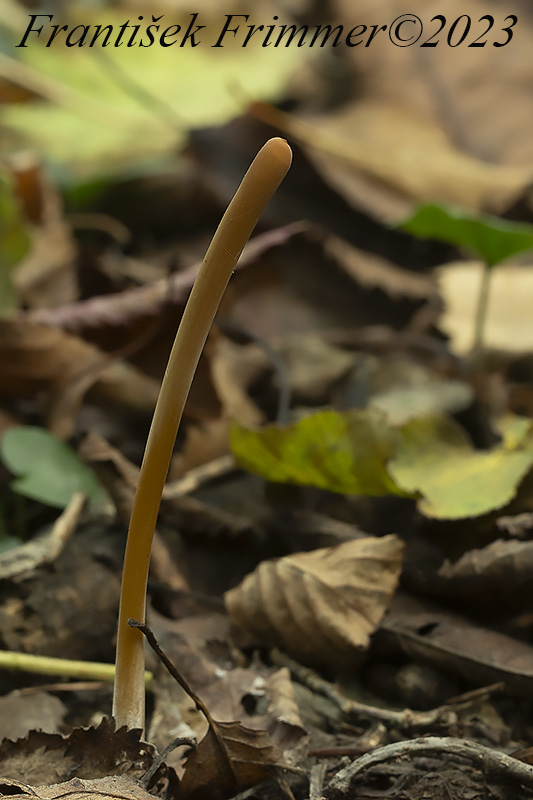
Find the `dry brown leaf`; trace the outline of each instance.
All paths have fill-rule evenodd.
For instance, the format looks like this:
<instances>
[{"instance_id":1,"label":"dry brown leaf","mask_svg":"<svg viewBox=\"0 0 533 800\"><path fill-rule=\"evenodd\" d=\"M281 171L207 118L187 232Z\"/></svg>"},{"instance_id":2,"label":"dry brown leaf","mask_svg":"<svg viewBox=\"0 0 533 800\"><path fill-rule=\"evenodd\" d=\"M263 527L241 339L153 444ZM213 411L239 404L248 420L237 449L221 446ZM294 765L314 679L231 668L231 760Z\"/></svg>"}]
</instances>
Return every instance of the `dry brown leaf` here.
<instances>
[{"instance_id":1,"label":"dry brown leaf","mask_svg":"<svg viewBox=\"0 0 533 800\"><path fill-rule=\"evenodd\" d=\"M56 328L14 319L1 319L0 324L0 391L10 397L35 397L39 392L48 391L55 382L87 365L95 362L101 355L97 349L78 338L64 333Z\"/></svg>"},{"instance_id":2,"label":"dry brown leaf","mask_svg":"<svg viewBox=\"0 0 533 800\"><path fill-rule=\"evenodd\" d=\"M27 738L15 742L5 739L0 746L0 776L14 780L26 781L33 785L53 784L70 779L74 775L78 778L97 778L115 775L132 775L139 778L151 766L155 752L153 746L140 740L141 731L122 728L117 731L113 720L105 718L98 727L74 729L68 736L31 731Z\"/></svg>"},{"instance_id":3,"label":"dry brown leaf","mask_svg":"<svg viewBox=\"0 0 533 800\"><path fill-rule=\"evenodd\" d=\"M416 303L424 301L434 304L438 303L438 295L436 283L433 277L409 269L403 268L380 256L355 247L344 239L331 234L322 234L322 244L326 256L335 260L343 270L351 277L355 284L360 286L367 290L382 290L391 300Z\"/></svg>"},{"instance_id":4,"label":"dry brown leaf","mask_svg":"<svg viewBox=\"0 0 533 800\"><path fill-rule=\"evenodd\" d=\"M169 480L175 480L185 475L190 471L209 463L229 453L229 420L222 416L214 419L206 420L196 425L192 424L187 427L184 438L183 444L179 453L173 456L169 473Z\"/></svg>"},{"instance_id":5,"label":"dry brown leaf","mask_svg":"<svg viewBox=\"0 0 533 800\"><path fill-rule=\"evenodd\" d=\"M533 71L528 56L533 38L531 19L514 9L504 9L498 0L470 0L467 9L461 0L412 0L407 10L402 0L333 0L331 23L343 25L345 32L354 27L391 25L397 19L417 14L425 28L419 42L411 47L393 47L387 31L380 31L366 47L371 27L362 38L362 46L345 48L344 70L351 70L357 90L356 97L332 113L331 108L303 119L257 108L256 114L298 140L322 177L357 209L363 209L380 219L395 220L405 216L413 202L433 200L457 204L477 212L482 209L500 212L526 191L532 179L532 149L530 131L533 121L532 107L529 98ZM512 10L519 18L514 37L507 47L493 47L492 42L505 41L504 20ZM462 46L450 47L445 39L458 18L456 36L470 18L471 32ZM494 17L494 26L483 49L470 49L468 45L483 33L487 13ZM436 32L440 24L438 14L447 20L437 47L419 46Z\"/></svg>"},{"instance_id":6,"label":"dry brown leaf","mask_svg":"<svg viewBox=\"0 0 533 800\"><path fill-rule=\"evenodd\" d=\"M484 686L503 681L508 693L523 699L533 697L533 648L530 644L486 627L458 613L449 611L443 607L429 602L424 598L423 602L412 596L399 592L395 597L391 608L381 626L378 634L379 646L409 659L429 665L448 674L459 677L470 685Z\"/></svg>"},{"instance_id":7,"label":"dry brown leaf","mask_svg":"<svg viewBox=\"0 0 533 800\"><path fill-rule=\"evenodd\" d=\"M41 393L49 399L56 425L61 426L61 417L58 413L60 399L71 385L85 391L92 383L94 398L100 401L143 412L151 412L156 402L159 387L156 381L144 375L126 362L116 361L93 345L58 328L32 322L25 318L0 320L0 391L8 397L35 397ZM69 401L68 406L69 413L76 410ZM87 374L90 378L89 384L82 385ZM80 392L76 391L76 399L80 400Z\"/></svg>"},{"instance_id":8,"label":"dry brown leaf","mask_svg":"<svg viewBox=\"0 0 533 800\"><path fill-rule=\"evenodd\" d=\"M417 14L425 26L419 44L406 48L392 46L386 31L379 34L368 46L348 48L347 56L357 72L358 100L334 115L316 118L325 146L309 150L319 169L355 203L385 218L402 216L401 201L437 199L458 204L469 209L499 211L526 188L531 180L531 144L532 106L528 101L532 76L529 54L532 38L532 21L520 13L515 36L506 48L492 47L492 41L505 41L504 19L513 9L503 9L498 0L470 0L467 10L461 0L448 0L445 6L437 0L413 0L407 10L401 0L364 0L356 4L348 0L335 0L337 22L342 22L347 30L354 25L389 24L407 11ZM446 39L452 23L466 13L471 19L471 34L462 46L449 48ZM470 49L467 45L483 32L483 18L487 13L494 16L494 35L483 49ZM437 48L418 46L439 28L439 20L431 21L439 13L447 20ZM344 150L343 162L335 158L334 151ZM396 193L383 192L384 185Z\"/></svg>"},{"instance_id":9,"label":"dry brown leaf","mask_svg":"<svg viewBox=\"0 0 533 800\"><path fill-rule=\"evenodd\" d=\"M295 131L319 172L356 206L392 221L402 217L412 208L412 203L435 199L476 211L483 209L498 211L515 200L530 183L533 172L513 166L485 163L454 146L435 122L407 109L397 102L380 105L372 98L324 119L316 119L313 127ZM367 190L369 177L379 187L385 187L389 192L388 202L382 201L382 192L374 198ZM359 175L366 176L366 181L361 181Z\"/></svg>"},{"instance_id":10,"label":"dry brown leaf","mask_svg":"<svg viewBox=\"0 0 533 800\"><path fill-rule=\"evenodd\" d=\"M53 307L72 302L77 299L76 258L77 254L75 241L71 230L64 217L60 195L46 179L42 165L32 154L25 152L14 157L10 165L17 193L26 216L33 224L31 249L28 254L17 267L14 273L15 286L26 306L33 308Z\"/></svg>"},{"instance_id":11,"label":"dry brown leaf","mask_svg":"<svg viewBox=\"0 0 533 800\"><path fill-rule=\"evenodd\" d=\"M219 336L213 349L212 368L212 378L218 396L226 413L229 417L238 419L251 426L260 424L266 420L264 414L249 396L247 390L262 376L268 374L271 364L266 353L256 344L239 345L223 336Z\"/></svg>"},{"instance_id":12,"label":"dry brown leaf","mask_svg":"<svg viewBox=\"0 0 533 800\"><path fill-rule=\"evenodd\" d=\"M82 440L79 447L79 455L91 468L96 474L114 503L118 516L125 525L129 523L133 502L134 494L138 479L139 471L138 467L128 460L118 449L114 447L96 432L90 431Z\"/></svg>"},{"instance_id":13,"label":"dry brown leaf","mask_svg":"<svg viewBox=\"0 0 533 800\"><path fill-rule=\"evenodd\" d=\"M233 622L260 637L262 644L269 643L283 646L290 654L307 663L337 665L341 662L351 663L364 652L374 631L388 607L398 583L401 570L404 545L395 534L380 538L369 537L306 553L300 553L262 563L235 588L225 594L226 608Z\"/></svg>"},{"instance_id":14,"label":"dry brown leaf","mask_svg":"<svg viewBox=\"0 0 533 800\"><path fill-rule=\"evenodd\" d=\"M531 164L533 152L530 130L533 119L533 109L529 101L532 73L530 54L533 28L530 15L495 0L449 0L444 4L436 0L411 0L408 9L402 0L361 0L356 4L348 0L334 0L338 21L342 21L348 29L355 24L392 23L395 18L408 12L418 14L424 25L424 32L416 46L404 48L392 46L386 31L380 33L368 47L349 48L348 53L357 71L359 92L366 98L371 98L384 107L392 103L410 113L438 122L449 141L486 164L512 164L525 166ZM471 31L463 45L451 48L446 40L453 22L464 14L470 15ZM494 16L494 26L483 48L468 48L469 44L482 33L486 22L480 21L486 13ZM505 47L492 47L494 41L505 42L506 34L502 32L507 15L512 13L519 16L512 41ZM439 20L431 21L438 14L444 15L446 22L437 47L420 47L440 26ZM395 129L388 136L398 135Z\"/></svg>"},{"instance_id":15,"label":"dry brown leaf","mask_svg":"<svg viewBox=\"0 0 533 800\"><path fill-rule=\"evenodd\" d=\"M238 720L247 728L268 733L273 743L279 746L284 756L284 763L296 764L306 755L308 739L294 696L294 689L289 671L285 668L274 672L256 667L221 669L217 663L205 661L199 664L198 672L202 671L206 677L211 673L206 683L200 687L202 698L212 715L219 721L231 722Z\"/></svg>"},{"instance_id":16,"label":"dry brown leaf","mask_svg":"<svg viewBox=\"0 0 533 800\"><path fill-rule=\"evenodd\" d=\"M280 713L286 712L288 724L298 729L295 736L287 739L286 746L291 749L288 759L268 731L249 728L232 718L228 721L215 721L211 712L211 700L207 703L202 689L202 699L177 669L171 666L171 661L165 655L165 664L188 699L177 708L173 726L182 728L185 721L195 729L197 720L192 720L186 710L191 701L207 722L209 728L199 744L186 758L180 784L179 800L194 798L218 800L276 775L283 769L293 769L292 764L306 753L305 745L297 754L297 746L302 739L306 739L306 731L298 724L299 716L291 690L290 675L286 675L284 700L278 686L271 686L271 695L277 699ZM180 662L185 662L188 671L194 675L196 684L206 682L211 688L215 705L231 714L233 705L237 702L237 713L245 713L245 704L240 702L243 688L258 679L264 687L265 681L255 671L223 669L212 661L204 642L200 647L195 646L194 640L172 636L173 659L181 651ZM143 628L152 647L159 653L159 647L152 632ZM272 717L266 721L279 736L279 719ZM181 622L164 622L164 626L175 630L181 626ZM190 618L188 628L192 625L193 635L199 633L195 619ZM213 628L213 620L209 617L208 628ZM251 714L252 724L259 718Z\"/></svg>"},{"instance_id":17,"label":"dry brown leaf","mask_svg":"<svg viewBox=\"0 0 533 800\"><path fill-rule=\"evenodd\" d=\"M484 547L469 550L453 563L447 560L440 566L438 574L446 583L445 589L455 598L460 597L464 598L479 597L486 603L495 596L500 608L509 601L514 599L518 606L524 601L524 597L529 597L533 583L533 542L497 539Z\"/></svg>"},{"instance_id":18,"label":"dry brown leaf","mask_svg":"<svg viewBox=\"0 0 533 800\"><path fill-rule=\"evenodd\" d=\"M269 732L273 740L284 752L286 762L291 764L298 763L307 753L308 737L302 723L299 707L296 702L294 688L288 668L281 668L271 675L266 683L265 688L268 700L268 714L274 721L269 728Z\"/></svg>"},{"instance_id":19,"label":"dry brown leaf","mask_svg":"<svg viewBox=\"0 0 533 800\"><path fill-rule=\"evenodd\" d=\"M238 722L215 722L215 730L211 728L195 750L188 756L183 777L180 786L180 800L219 798L234 793L237 789L252 786L274 775L276 771L285 766L282 752L272 741L266 732L253 730L245 727Z\"/></svg>"},{"instance_id":20,"label":"dry brown leaf","mask_svg":"<svg viewBox=\"0 0 533 800\"><path fill-rule=\"evenodd\" d=\"M123 454L95 432L91 430L80 443L79 454L92 468L114 503L118 517L126 527L129 523L133 503L135 488L137 484L139 471L138 467L128 460ZM188 583L180 571L159 532L156 530L153 538L151 558L151 570L155 578L163 584L177 591L191 590Z\"/></svg>"},{"instance_id":21,"label":"dry brown leaf","mask_svg":"<svg viewBox=\"0 0 533 800\"><path fill-rule=\"evenodd\" d=\"M13 740L23 738L33 729L55 733L63 722L67 712L66 708L59 698L45 691L38 691L31 694L25 694L17 690L10 693L0 698L0 741L5 738Z\"/></svg>"},{"instance_id":22,"label":"dry brown leaf","mask_svg":"<svg viewBox=\"0 0 533 800\"><path fill-rule=\"evenodd\" d=\"M410 213L414 203L432 200L458 205L472 211L488 210L498 212L515 202L531 183L533 171L513 166L485 163L462 151L451 143L435 121L409 111L397 101L380 104L373 98L367 101L360 100L339 112L305 120L262 106L256 108L256 115L297 141L325 181L339 192L352 206L389 222L394 222Z\"/></svg>"},{"instance_id":23,"label":"dry brown leaf","mask_svg":"<svg viewBox=\"0 0 533 800\"><path fill-rule=\"evenodd\" d=\"M126 775L99 778L94 780L83 780L76 778L60 783L55 783L49 786L39 786L38 795L31 786L17 781L2 779L1 790L6 795L16 795L23 798L27 797L33 800L38 797L42 800L59 800L65 796L74 797L78 800L123 800L153 800L154 795L147 792L139 782Z\"/></svg>"},{"instance_id":24,"label":"dry brown leaf","mask_svg":"<svg viewBox=\"0 0 533 800\"><path fill-rule=\"evenodd\" d=\"M306 754L307 736L295 698L294 689L289 670L268 668L257 664L246 667L236 666L233 659L229 620L225 614L202 614L170 620L151 609L150 616L156 622L158 631L167 642L173 660L194 680L194 689L201 697L211 716L222 722L240 721L246 728L268 732L273 742L283 750L285 763L297 763ZM177 718L184 718L200 739L206 732L206 721L197 711L193 700L174 682L167 693L168 685L161 675L157 675L153 685L157 714L161 717L173 706L174 722L169 722L171 727L175 727ZM151 732L161 750L168 739L169 724L163 731L152 724Z\"/></svg>"},{"instance_id":25,"label":"dry brown leaf","mask_svg":"<svg viewBox=\"0 0 533 800\"><path fill-rule=\"evenodd\" d=\"M357 358L345 350L326 343L323 338L310 332L300 333L286 333L270 340L270 344L281 359L284 368L282 376L278 373L273 359L262 347L255 343L239 345L222 336L218 337L213 353L212 368L213 381L227 415L249 426L256 426L265 421L265 415L250 396L255 386L261 381L261 385L265 384L267 376L273 376L272 396L278 400L283 388L280 383L286 383L297 402L315 404L329 402L331 388L350 372Z\"/></svg>"},{"instance_id":26,"label":"dry brown leaf","mask_svg":"<svg viewBox=\"0 0 533 800\"><path fill-rule=\"evenodd\" d=\"M357 356L343 349L327 343L323 337L310 333L290 334L282 338L277 345L287 371L287 377L292 393L300 404L328 404L332 388L348 375L356 364Z\"/></svg>"}]
</instances>

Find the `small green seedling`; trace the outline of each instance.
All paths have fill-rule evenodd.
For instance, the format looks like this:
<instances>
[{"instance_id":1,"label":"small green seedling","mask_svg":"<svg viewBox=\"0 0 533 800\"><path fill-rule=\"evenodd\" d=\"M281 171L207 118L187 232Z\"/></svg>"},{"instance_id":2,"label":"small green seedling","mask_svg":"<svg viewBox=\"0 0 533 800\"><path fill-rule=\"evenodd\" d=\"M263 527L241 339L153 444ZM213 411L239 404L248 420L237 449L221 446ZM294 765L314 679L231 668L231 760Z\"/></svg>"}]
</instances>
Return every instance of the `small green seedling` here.
<instances>
[{"instance_id":1,"label":"small green seedling","mask_svg":"<svg viewBox=\"0 0 533 800\"><path fill-rule=\"evenodd\" d=\"M144 623L146 599L146 591L151 545L163 489L180 420L198 362L214 317L227 284L238 259L260 216L290 167L292 154L286 140L275 138L267 142L255 158L227 209L209 247L182 317L169 360L154 413L141 468L130 522L124 562L119 615L113 711L117 727L144 728L144 642L142 633L128 624L129 619Z\"/></svg>"},{"instance_id":2,"label":"small green seedling","mask_svg":"<svg viewBox=\"0 0 533 800\"><path fill-rule=\"evenodd\" d=\"M434 239L453 244L471 251L482 260L484 265L475 318L472 353L474 363L479 361L483 347L483 337L488 301L491 272L494 266L517 254L533 249L533 226L511 222L492 216L476 216L454 207L447 207L435 204L426 204L418 207L412 217L399 225L401 229L419 238L426 239Z\"/></svg>"}]
</instances>

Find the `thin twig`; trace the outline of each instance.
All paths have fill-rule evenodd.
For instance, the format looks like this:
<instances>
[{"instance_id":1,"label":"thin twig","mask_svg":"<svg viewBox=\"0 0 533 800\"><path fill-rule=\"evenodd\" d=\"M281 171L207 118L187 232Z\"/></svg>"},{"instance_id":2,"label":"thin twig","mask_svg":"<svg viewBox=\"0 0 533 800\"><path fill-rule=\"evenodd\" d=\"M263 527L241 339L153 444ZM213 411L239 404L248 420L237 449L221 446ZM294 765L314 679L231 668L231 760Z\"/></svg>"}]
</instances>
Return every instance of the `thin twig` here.
<instances>
[{"instance_id":1,"label":"thin twig","mask_svg":"<svg viewBox=\"0 0 533 800\"><path fill-rule=\"evenodd\" d=\"M388 761L404 757L411 759L417 756L429 756L446 758L453 756L466 759L486 776L504 781L514 780L526 788L533 789L533 766L524 763L502 752L478 743L450 737L425 737L412 740L399 742L384 746L362 756L347 767L336 774L328 786L326 797L333 797L340 793L344 796L363 771Z\"/></svg>"},{"instance_id":2,"label":"thin twig","mask_svg":"<svg viewBox=\"0 0 533 800\"><path fill-rule=\"evenodd\" d=\"M229 753L216 723L213 719L206 705L201 699L193 690L178 669L163 651L158 642L153 632L148 625L129 618L128 623L130 627L135 628L142 632L152 649L171 675L186 693L191 698L195 704L197 709L205 716L211 731L216 740L227 767L237 786L239 782L235 772L232 759Z\"/></svg>"},{"instance_id":3,"label":"thin twig","mask_svg":"<svg viewBox=\"0 0 533 800\"><path fill-rule=\"evenodd\" d=\"M180 478L167 483L163 491L163 499L167 501L187 495L197 490L210 481L228 474L238 469L233 454L226 454L189 470Z\"/></svg>"},{"instance_id":4,"label":"thin twig","mask_svg":"<svg viewBox=\"0 0 533 800\"><path fill-rule=\"evenodd\" d=\"M184 677L173 663L164 652L158 642L153 632L149 626L133 619L129 619L127 624L131 627L137 629L143 633L149 645L171 675L186 693L195 703L197 710L201 711L210 725L215 724L207 708L201 699L197 696Z\"/></svg>"},{"instance_id":5,"label":"thin twig","mask_svg":"<svg viewBox=\"0 0 533 800\"><path fill-rule=\"evenodd\" d=\"M194 748L198 745L196 739L194 739L183 737L177 737L171 741L157 757L143 776L141 782L145 789L147 789L152 779L171 752L179 747L184 746L191 748Z\"/></svg>"},{"instance_id":6,"label":"thin twig","mask_svg":"<svg viewBox=\"0 0 533 800\"><path fill-rule=\"evenodd\" d=\"M311 767L309 785L309 800L320 800L322 793L327 766L324 762L319 762Z\"/></svg>"},{"instance_id":7,"label":"thin twig","mask_svg":"<svg viewBox=\"0 0 533 800\"><path fill-rule=\"evenodd\" d=\"M403 731L424 730L437 728L449 731L453 730L457 723L457 715L453 708L447 705L443 705L427 711L415 711L411 709L406 709L399 711L376 707L355 701L346 697L332 684L322 678L314 671L297 663L279 651L273 650L271 656L273 662L279 665L288 667L294 677L301 683L313 691L332 700L346 716L353 718L360 718L379 721L390 727L398 728Z\"/></svg>"},{"instance_id":8,"label":"thin twig","mask_svg":"<svg viewBox=\"0 0 533 800\"><path fill-rule=\"evenodd\" d=\"M159 315L164 307L170 302L177 304L184 303L200 268L200 263L195 263L189 268L146 285L125 290L118 294L99 296L68 304L52 309L34 309L23 313L22 318L76 332L88 327L119 326L147 316ZM295 237L303 235L308 229L308 223L297 222L256 235L248 244L235 268L237 272L251 265L259 259L261 255L275 247L282 247Z\"/></svg>"}]
</instances>

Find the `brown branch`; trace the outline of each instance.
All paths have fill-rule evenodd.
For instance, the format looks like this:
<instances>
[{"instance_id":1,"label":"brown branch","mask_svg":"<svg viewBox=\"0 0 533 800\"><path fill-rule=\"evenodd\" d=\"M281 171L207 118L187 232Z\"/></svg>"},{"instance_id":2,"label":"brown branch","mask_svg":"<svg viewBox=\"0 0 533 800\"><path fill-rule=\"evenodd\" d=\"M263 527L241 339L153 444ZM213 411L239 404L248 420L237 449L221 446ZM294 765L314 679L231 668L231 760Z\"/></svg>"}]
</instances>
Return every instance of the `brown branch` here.
<instances>
[{"instance_id":1,"label":"brown branch","mask_svg":"<svg viewBox=\"0 0 533 800\"><path fill-rule=\"evenodd\" d=\"M509 755L481 744L452 737L425 737L406 741L398 742L384 746L362 756L347 767L336 774L328 786L325 797L329 800L338 796L345 796L351 789L356 779L360 778L362 772L385 762L405 757L411 759L417 756L448 757L453 756L465 759L482 772L484 776L508 782L514 781L533 791L533 766L524 763Z\"/></svg>"}]
</instances>

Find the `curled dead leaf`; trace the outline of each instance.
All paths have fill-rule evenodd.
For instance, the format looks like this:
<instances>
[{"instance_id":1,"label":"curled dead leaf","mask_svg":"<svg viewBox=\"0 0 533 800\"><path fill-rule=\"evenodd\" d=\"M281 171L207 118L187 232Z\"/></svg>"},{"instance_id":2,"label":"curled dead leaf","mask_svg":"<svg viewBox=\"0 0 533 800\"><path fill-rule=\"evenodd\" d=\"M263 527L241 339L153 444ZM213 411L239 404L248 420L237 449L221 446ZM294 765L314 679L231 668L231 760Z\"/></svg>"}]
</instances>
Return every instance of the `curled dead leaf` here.
<instances>
[{"instance_id":1,"label":"curled dead leaf","mask_svg":"<svg viewBox=\"0 0 533 800\"><path fill-rule=\"evenodd\" d=\"M277 745L283 749L286 763L296 764L307 755L309 735L303 725L299 708L296 701L295 694L290 672L288 668L283 667L270 676L265 687L268 700L268 713L273 721L269 728L270 735Z\"/></svg>"},{"instance_id":2,"label":"curled dead leaf","mask_svg":"<svg viewBox=\"0 0 533 800\"><path fill-rule=\"evenodd\" d=\"M281 749L273 743L266 731L259 731L248 728L237 722L216 722L197 747L187 758L185 770L180 786L180 800L191 800L196 797L205 800L212 797L218 798L233 793L236 789L252 786L274 775L276 771L286 766Z\"/></svg>"},{"instance_id":3,"label":"curled dead leaf","mask_svg":"<svg viewBox=\"0 0 533 800\"><path fill-rule=\"evenodd\" d=\"M262 642L280 645L301 661L314 664L352 663L368 646L370 636L379 624L392 599L402 569L403 543L395 534L379 538L369 537L347 542L337 546L263 562L237 586L225 594L226 609L233 622L260 637Z\"/></svg>"},{"instance_id":4,"label":"curled dead leaf","mask_svg":"<svg viewBox=\"0 0 533 800\"><path fill-rule=\"evenodd\" d=\"M113 719L105 718L97 727L73 729L68 736L32 731L26 738L15 741L4 739L0 746L0 780L23 781L43 788L47 784L60 784L65 788L65 782L75 776L75 780L110 779L114 776L141 778L153 762L155 751L153 746L141 740L141 730L116 729ZM46 796L39 790L40 797Z\"/></svg>"}]
</instances>

